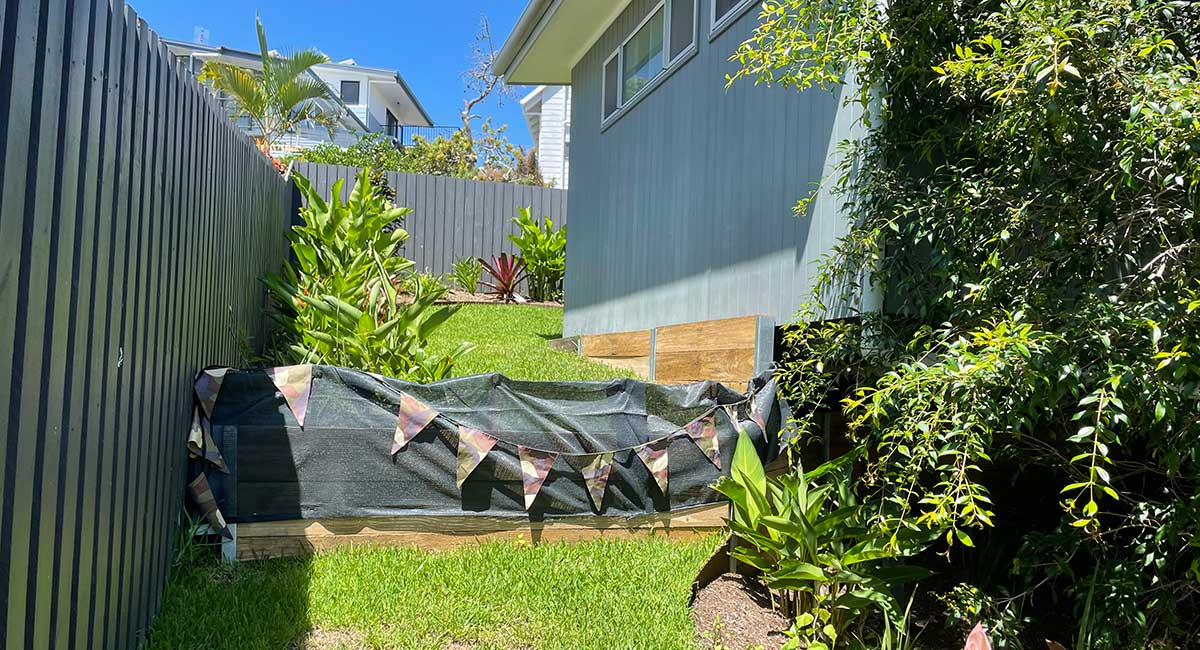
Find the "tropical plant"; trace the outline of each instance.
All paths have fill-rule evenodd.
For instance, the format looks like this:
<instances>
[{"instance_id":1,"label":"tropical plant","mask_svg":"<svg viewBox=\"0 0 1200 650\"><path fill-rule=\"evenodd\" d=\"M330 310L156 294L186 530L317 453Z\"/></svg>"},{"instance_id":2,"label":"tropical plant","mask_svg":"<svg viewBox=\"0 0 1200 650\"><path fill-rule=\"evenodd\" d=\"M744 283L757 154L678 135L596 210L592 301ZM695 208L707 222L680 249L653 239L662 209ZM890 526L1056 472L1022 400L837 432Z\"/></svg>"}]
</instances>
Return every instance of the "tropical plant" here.
<instances>
[{"instance_id":1,"label":"tropical plant","mask_svg":"<svg viewBox=\"0 0 1200 650\"><path fill-rule=\"evenodd\" d=\"M497 257L495 255L490 263L481 258L478 260L483 268L491 276L491 281L482 281L483 285L487 287L504 302L525 302L524 297L517 293L518 284L526 277L524 261L518 257L510 257L506 252Z\"/></svg>"},{"instance_id":2,"label":"tropical plant","mask_svg":"<svg viewBox=\"0 0 1200 650\"><path fill-rule=\"evenodd\" d=\"M262 280L276 298L276 310L272 313L284 342L282 363L319 363L357 368L385 375L422 381L434 381L448 377L455 359L471 350L466 343L448 355L433 357L425 351L430 334L456 312L456 306L433 307L444 291L429 290L406 305L400 305L397 284L413 264L396 253L408 235L403 229L385 230L410 211L391 206L371 189L366 169L360 173L347 203L341 203L342 181L335 183L328 202L299 174L294 179L307 205L300 211L304 222L289 233L296 261L285 263L282 274L265 276Z\"/></svg>"},{"instance_id":3,"label":"tropical plant","mask_svg":"<svg viewBox=\"0 0 1200 650\"><path fill-rule=\"evenodd\" d=\"M405 279L402 286L405 292L417 298L432 294L436 294L440 298L447 290L444 276L433 275L429 270L421 273L411 273Z\"/></svg>"},{"instance_id":4,"label":"tropical plant","mask_svg":"<svg viewBox=\"0 0 1200 650\"><path fill-rule=\"evenodd\" d=\"M458 260L454 263L451 276L456 285L464 292L475 293L482 277L483 268L479 260L475 258L467 257Z\"/></svg>"},{"instance_id":5,"label":"tropical plant","mask_svg":"<svg viewBox=\"0 0 1200 650\"><path fill-rule=\"evenodd\" d=\"M929 575L926 569L883 562L924 548L918 539L904 535L907 543L900 547L867 527L868 516L853 493L849 472L854 455L844 456L806 473L799 467L779 477L767 476L753 441L743 431L739 436L729 476L723 478L713 487L730 499L733 514L727 523L739 542L731 553L735 558L762 572L764 584L778 593L784 614L793 618L795 635L811 650L828 650L851 643L849 631L860 626L873 613L897 622L905 617L904 610L892 594L894 587Z\"/></svg>"},{"instance_id":6,"label":"tropical plant","mask_svg":"<svg viewBox=\"0 0 1200 650\"><path fill-rule=\"evenodd\" d=\"M544 218L544 222L540 224L532 219L530 207L518 207L519 216L511 221L521 229L520 235L507 236L520 250L528 272L530 297L536 301L558 300L562 298L562 283L565 275L566 255L566 225L555 231L553 221L549 218Z\"/></svg>"},{"instance_id":7,"label":"tropical plant","mask_svg":"<svg viewBox=\"0 0 1200 650\"><path fill-rule=\"evenodd\" d=\"M199 76L201 80L211 82L214 89L226 93L234 100L233 113L235 117L247 116L255 125L257 133L254 137L260 149L266 152L277 139L304 122L316 123L332 131L339 117L339 112L322 107L320 102L330 97L327 85L308 73L313 66L328 62L328 57L314 49L297 50L286 57L273 53L268 49L264 28L260 18L256 15L256 26L262 66L261 72L218 61L209 61L205 63Z\"/></svg>"},{"instance_id":8,"label":"tropical plant","mask_svg":"<svg viewBox=\"0 0 1200 650\"><path fill-rule=\"evenodd\" d=\"M1074 646L1101 649L1188 646L1200 604L1200 545L1189 542L1200 528L1200 364L1200 222L1195 215L1200 203L1200 5L1162 0L976 2L965 0L767 1L757 30L736 52L742 68L734 77L800 89L840 87L862 120L825 187L845 209L847 232L823 264L817 290L801 311L802 320L818 321L836 307L861 304L864 290L886 294L888 310L839 323L809 322L788 336L797 351L783 374L800 415L842 401L852 443L869 452L857 482L882 531L920 529L943 532L941 551L961 563L998 563L1007 593L1042 603L1034 617L1077 620ZM975 584L995 598L1001 585Z\"/></svg>"}]
</instances>

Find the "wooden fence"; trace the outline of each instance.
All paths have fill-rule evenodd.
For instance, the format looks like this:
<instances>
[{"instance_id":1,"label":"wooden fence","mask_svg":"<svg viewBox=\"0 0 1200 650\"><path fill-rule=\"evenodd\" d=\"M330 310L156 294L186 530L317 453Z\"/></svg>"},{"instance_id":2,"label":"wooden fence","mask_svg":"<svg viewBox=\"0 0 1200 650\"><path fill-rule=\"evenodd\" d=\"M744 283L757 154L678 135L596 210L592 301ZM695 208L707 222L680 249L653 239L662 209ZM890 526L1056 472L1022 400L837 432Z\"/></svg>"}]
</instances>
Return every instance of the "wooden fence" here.
<instances>
[{"instance_id":1,"label":"wooden fence","mask_svg":"<svg viewBox=\"0 0 1200 650\"><path fill-rule=\"evenodd\" d=\"M428 271L436 275L449 274L455 261L464 257L481 257L488 259L502 252L517 252L506 235L520 233L512 221L519 207L530 207L534 218L550 217L557 226L567 223L567 190L470 180L438 176L388 172L388 184L396 191L396 205L414 209L403 225L410 235L403 252L404 256L413 260L417 271ZM359 170L352 167L298 163L294 170L309 179L314 188L328 196L335 182L344 178L343 201L347 198Z\"/></svg>"},{"instance_id":2,"label":"wooden fence","mask_svg":"<svg viewBox=\"0 0 1200 650\"><path fill-rule=\"evenodd\" d=\"M282 234L295 206L295 192L121 0L25 0L0 5L0 343L0 648L138 648L161 598L182 500L193 374L205 364L240 364L241 343L261 327L264 296L256 276L279 267L288 250Z\"/></svg>"}]
</instances>

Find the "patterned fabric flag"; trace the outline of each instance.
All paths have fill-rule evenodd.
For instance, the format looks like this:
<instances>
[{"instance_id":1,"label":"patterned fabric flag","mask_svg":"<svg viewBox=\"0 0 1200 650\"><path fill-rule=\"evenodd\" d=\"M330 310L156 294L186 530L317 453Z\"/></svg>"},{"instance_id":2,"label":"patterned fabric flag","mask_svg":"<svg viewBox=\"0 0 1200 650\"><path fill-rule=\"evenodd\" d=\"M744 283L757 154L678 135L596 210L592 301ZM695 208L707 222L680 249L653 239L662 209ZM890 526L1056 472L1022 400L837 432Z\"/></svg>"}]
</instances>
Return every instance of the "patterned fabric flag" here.
<instances>
[{"instance_id":1,"label":"patterned fabric flag","mask_svg":"<svg viewBox=\"0 0 1200 650\"><path fill-rule=\"evenodd\" d=\"M743 432L737 412L737 405L725 405L724 408L725 412L734 428L736 432L741 433Z\"/></svg>"},{"instance_id":2,"label":"patterned fabric flag","mask_svg":"<svg viewBox=\"0 0 1200 650\"><path fill-rule=\"evenodd\" d=\"M601 512L607 484L611 471L614 454L610 452L587 457L581 472L584 479L592 502L597 512Z\"/></svg>"},{"instance_id":3,"label":"patterned fabric flag","mask_svg":"<svg viewBox=\"0 0 1200 650\"><path fill-rule=\"evenodd\" d=\"M193 422L188 438L188 450L190 455L195 458L202 458L212 464L224 473L228 474L229 472L221 454L212 437L208 420L202 416L199 407L194 412Z\"/></svg>"},{"instance_id":4,"label":"patterned fabric flag","mask_svg":"<svg viewBox=\"0 0 1200 650\"><path fill-rule=\"evenodd\" d=\"M457 486L461 489L467 478L484 459L497 442L495 438L481 431L459 425L459 441L457 455Z\"/></svg>"},{"instance_id":5,"label":"patterned fabric flag","mask_svg":"<svg viewBox=\"0 0 1200 650\"><path fill-rule=\"evenodd\" d=\"M202 473L188 485L189 492L197 506L212 528L228 539L232 539L232 535L229 530L222 514L217 505L209 483L205 475Z\"/></svg>"},{"instance_id":6,"label":"patterned fabric flag","mask_svg":"<svg viewBox=\"0 0 1200 650\"><path fill-rule=\"evenodd\" d=\"M223 380L228 372L228 368L203 370L198 376L194 385L195 392L207 416L211 419L215 405Z\"/></svg>"},{"instance_id":7,"label":"patterned fabric flag","mask_svg":"<svg viewBox=\"0 0 1200 650\"><path fill-rule=\"evenodd\" d=\"M395 455L423 430L438 416L438 412L422 402L402 392L397 426L390 454Z\"/></svg>"},{"instance_id":8,"label":"patterned fabric flag","mask_svg":"<svg viewBox=\"0 0 1200 650\"><path fill-rule=\"evenodd\" d=\"M991 650L992 646L982 625L977 623L968 637L964 650Z\"/></svg>"},{"instance_id":9,"label":"patterned fabric flag","mask_svg":"<svg viewBox=\"0 0 1200 650\"><path fill-rule=\"evenodd\" d=\"M558 457L557 453L543 451L527 448L523 446L518 446L518 453L520 460L526 510L530 509L544 483L552 466Z\"/></svg>"},{"instance_id":10,"label":"patterned fabric flag","mask_svg":"<svg viewBox=\"0 0 1200 650\"><path fill-rule=\"evenodd\" d=\"M668 490L668 449L671 439L662 439L637 448L635 452L653 476L662 494L667 496Z\"/></svg>"},{"instance_id":11,"label":"patterned fabric flag","mask_svg":"<svg viewBox=\"0 0 1200 650\"><path fill-rule=\"evenodd\" d=\"M274 368L268 371L275 386L283 396L297 420L298 424L303 427L311 391L312 375L313 366L307 364L294 366Z\"/></svg>"},{"instance_id":12,"label":"patterned fabric flag","mask_svg":"<svg viewBox=\"0 0 1200 650\"><path fill-rule=\"evenodd\" d=\"M749 414L750 418L756 423L762 432L766 433L765 420L763 415L761 412L757 402L753 395L749 400L748 404Z\"/></svg>"},{"instance_id":13,"label":"patterned fabric flag","mask_svg":"<svg viewBox=\"0 0 1200 650\"><path fill-rule=\"evenodd\" d=\"M688 436L718 469L722 468L719 447L719 439L717 434L714 414L710 413L686 425L684 429Z\"/></svg>"}]
</instances>

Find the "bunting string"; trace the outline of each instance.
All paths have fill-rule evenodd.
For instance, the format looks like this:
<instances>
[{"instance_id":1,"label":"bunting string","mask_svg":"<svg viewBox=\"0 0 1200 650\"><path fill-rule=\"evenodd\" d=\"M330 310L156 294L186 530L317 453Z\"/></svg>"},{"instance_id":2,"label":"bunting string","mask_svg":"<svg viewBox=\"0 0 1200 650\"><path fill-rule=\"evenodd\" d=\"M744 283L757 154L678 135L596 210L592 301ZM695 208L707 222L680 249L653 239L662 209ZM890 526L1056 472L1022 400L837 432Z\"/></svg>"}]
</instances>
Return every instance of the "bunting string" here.
<instances>
[{"instance_id":1,"label":"bunting string","mask_svg":"<svg viewBox=\"0 0 1200 650\"><path fill-rule=\"evenodd\" d=\"M730 404L714 406L692 421L658 438L640 444L589 452L573 452L543 449L506 441L488 433L498 443L511 448L522 448L542 454L552 454L563 457L586 458L602 453L636 452L641 448L681 438L693 438L693 431L700 431L700 437L712 440L713 455L720 452L716 442L715 420L713 416L720 410L725 412L737 431L742 431L736 415L736 407L749 402L752 397ZM402 393L397 437L401 426L405 428L405 444L423 430L435 419L440 418L453 427L462 428L467 426L438 411L405 393ZM543 429L533 430L504 429L497 432L518 433L543 433ZM713 458L705 447L707 442L697 443L709 458ZM711 426L706 428L698 426L706 419L712 419ZM404 447L393 444L393 455ZM418 428L415 422L424 422ZM719 456L716 463L719 468Z\"/></svg>"},{"instance_id":2,"label":"bunting string","mask_svg":"<svg viewBox=\"0 0 1200 650\"><path fill-rule=\"evenodd\" d=\"M737 414L744 404L748 418L765 431L765 419L755 399L757 392L737 402L712 406L700 416L654 440L619 448L588 452L549 450L504 441L493 434L467 426L403 391L399 391L399 406L391 450L393 456L401 451L436 419L441 418L458 432L456 482L459 489L497 444L516 448L520 463L525 509L531 509L554 464L561 456L583 476L590 500L597 512L601 512L616 453L631 452L642 461L662 495L668 495L670 442L682 438L690 439L716 468L721 469L720 444L716 423L716 412L723 412L738 433L744 430ZM227 369L208 369L199 375L194 386L198 402L189 439L189 451L224 471L228 471L204 424L212 416ZM267 373L302 429L312 389L312 364L268 369ZM206 483L202 474L189 488L202 510L217 529L224 526ZM523 431L509 429L503 432L541 433L545 430Z\"/></svg>"}]
</instances>

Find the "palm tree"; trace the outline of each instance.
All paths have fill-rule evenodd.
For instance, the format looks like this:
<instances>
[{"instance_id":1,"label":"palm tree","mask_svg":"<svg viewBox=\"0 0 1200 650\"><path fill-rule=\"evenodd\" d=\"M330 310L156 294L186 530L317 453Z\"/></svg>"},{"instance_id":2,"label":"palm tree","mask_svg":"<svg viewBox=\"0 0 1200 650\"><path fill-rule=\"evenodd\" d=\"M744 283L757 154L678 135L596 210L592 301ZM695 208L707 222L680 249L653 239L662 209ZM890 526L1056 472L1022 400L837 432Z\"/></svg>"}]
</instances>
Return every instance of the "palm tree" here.
<instances>
[{"instance_id":1,"label":"palm tree","mask_svg":"<svg viewBox=\"0 0 1200 650\"><path fill-rule=\"evenodd\" d=\"M229 95L235 101L234 117L247 116L258 126L259 135L254 140L265 153L277 139L304 121L315 122L330 130L330 134L341 113L323 108L319 102L330 97L329 90L323 82L307 73L312 67L329 61L328 57L314 49L297 50L288 56L281 56L268 50L264 28L260 18L256 15L257 34L261 53L262 71L257 72L226 63L211 61L205 62L199 79L211 81L214 88Z\"/></svg>"}]
</instances>

